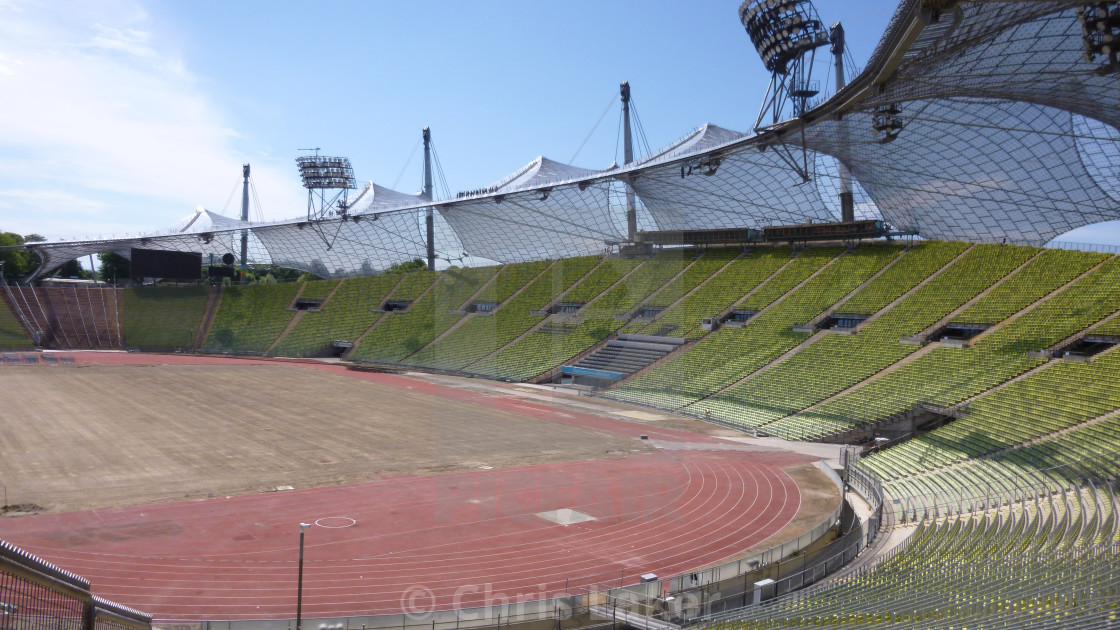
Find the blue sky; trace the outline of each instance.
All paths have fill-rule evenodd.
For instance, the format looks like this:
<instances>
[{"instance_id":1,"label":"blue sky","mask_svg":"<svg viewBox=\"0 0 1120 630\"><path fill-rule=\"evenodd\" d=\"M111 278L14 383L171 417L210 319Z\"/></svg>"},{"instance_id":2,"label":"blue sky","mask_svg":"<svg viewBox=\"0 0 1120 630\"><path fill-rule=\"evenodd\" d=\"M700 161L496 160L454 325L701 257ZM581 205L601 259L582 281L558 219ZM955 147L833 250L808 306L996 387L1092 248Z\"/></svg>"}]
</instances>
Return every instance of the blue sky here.
<instances>
[{"instance_id":1,"label":"blue sky","mask_svg":"<svg viewBox=\"0 0 1120 630\"><path fill-rule=\"evenodd\" d=\"M413 193L421 184L420 151L406 164L424 126L429 124L450 192L486 186L541 154L568 163L605 109L609 111L573 163L602 169L617 158L618 83L628 79L649 146L656 150L706 122L745 132L752 125L769 78L738 20L738 1L656 2L166 2L39 3L27 0L0 0L0 153L0 230L41 233L51 238L135 233L168 227L200 206L234 216L241 162L251 162L264 220L292 217L304 213L305 199L293 161L301 148L320 147L325 154L350 156L358 178ZM895 9L895 2L821 0L815 4L825 23L844 22L853 61L862 68ZM1106 231L1096 228L1071 240L1113 241Z\"/></svg>"}]
</instances>

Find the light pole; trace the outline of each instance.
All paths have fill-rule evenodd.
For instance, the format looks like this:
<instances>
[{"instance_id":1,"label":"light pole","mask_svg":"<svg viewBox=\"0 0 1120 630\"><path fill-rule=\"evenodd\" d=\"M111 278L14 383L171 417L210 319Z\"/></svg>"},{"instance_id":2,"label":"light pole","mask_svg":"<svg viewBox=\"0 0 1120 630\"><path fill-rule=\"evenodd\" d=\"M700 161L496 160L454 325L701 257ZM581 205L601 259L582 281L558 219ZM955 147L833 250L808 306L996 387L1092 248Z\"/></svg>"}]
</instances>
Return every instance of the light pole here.
<instances>
[{"instance_id":1,"label":"light pole","mask_svg":"<svg viewBox=\"0 0 1120 630\"><path fill-rule=\"evenodd\" d=\"M305 523L300 523L299 559L298 570L297 605L296 622L296 626L295 630L301 630L302 600L303 565L304 553L304 537L305 531L312 525Z\"/></svg>"}]
</instances>

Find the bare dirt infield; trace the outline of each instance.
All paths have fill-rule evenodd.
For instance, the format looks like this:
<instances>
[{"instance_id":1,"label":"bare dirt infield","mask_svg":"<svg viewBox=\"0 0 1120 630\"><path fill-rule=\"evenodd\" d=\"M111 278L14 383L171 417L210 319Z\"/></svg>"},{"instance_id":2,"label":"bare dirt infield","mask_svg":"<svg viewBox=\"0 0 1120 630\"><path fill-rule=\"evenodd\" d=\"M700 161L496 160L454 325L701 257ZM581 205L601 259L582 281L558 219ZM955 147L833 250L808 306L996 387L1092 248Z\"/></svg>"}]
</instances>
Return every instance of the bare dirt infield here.
<instances>
[{"instance_id":1,"label":"bare dirt infield","mask_svg":"<svg viewBox=\"0 0 1120 630\"><path fill-rule=\"evenodd\" d=\"M17 367L1 371L5 389L20 395L7 397L0 410L0 485L7 486L8 504L35 503L47 511L65 511L257 492L284 485L304 488L361 481L388 474L425 474L621 456L653 450L636 440L464 402L449 401L412 389L390 386L294 365L274 364L238 364L230 365L159 365L131 366Z\"/></svg>"},{"instance_id":2,"label":"bare dirt infield","mask_svg":"<svg viewBox=\"0 0 1120 630\"><path fill-rule=\"evenodd\" d=\"M419 588L429 611L483 605L493 591L529 600L636 581L642 572L677 575L791 540L826 519L841 500L834 485L813 463L818 456L789 452L703 423L543 388L479 380L349 370L338 364L176 355L78 353L76 366L0 366L0 380L8 393L0 409L0 483L8 487L8 502L40 503L48 513L0 519L0 537L90 579L96 593L168 621L292 618L295 598L296 524L310 522L304 617L399 613ZM546 514L572 511L590 519L571 522L549 521ZM295 491L261 492L278 486L295 486Z\"/></svg>"}]
</instances>

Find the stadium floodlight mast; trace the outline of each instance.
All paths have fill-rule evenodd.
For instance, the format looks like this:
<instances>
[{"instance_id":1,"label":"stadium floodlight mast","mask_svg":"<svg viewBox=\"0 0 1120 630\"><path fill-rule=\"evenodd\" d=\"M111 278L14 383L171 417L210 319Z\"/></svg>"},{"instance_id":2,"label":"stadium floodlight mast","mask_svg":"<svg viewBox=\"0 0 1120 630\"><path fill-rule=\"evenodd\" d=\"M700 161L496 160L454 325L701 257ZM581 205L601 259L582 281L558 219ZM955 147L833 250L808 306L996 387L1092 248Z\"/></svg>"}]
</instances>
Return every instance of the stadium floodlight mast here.
<instances>
[{"instance_id":1,"label":"stadium floodlight mast","mask_svg":"<svg viewBox=\"0 0 1120 630\"><path fill-rule=\"evenodd\" d=\"M425 126L422 131L422 137L424 149L424 167L423 198L427 201L433 201L432 163L431 158L431 135L430 128ZM434 215L432 206L427 206L425 213L427 256L427 265L429 270L435 271Z\"/></svg>"},{"instance_id":2,"label":"stadium floodlight mast","mask_svg":"<svg viewBox=\"0 0 1120 630\"><path fill-rule=\"evenodd\" d=\"M243 165L243 189L241 219L242 222L248 222L249 218L249 188L250 166L249 162ZM248 229L242 229L240 236L240 280L242 284L247 282Z\"/></svg>"},{"instance_id":3,"label":"stadium floodlight mast","mask_svg":"<svg viewBox=\"0 0 1120 630\"><path fill-rule=\"evenodd\" d=\"M759 129L768 111L772 114L772 124L788 117L790 105L794 118L808 109L808 99L820 92L819 82L812 80L811 74L816 49L829 44L830 37L811 2L807 0L745 0L739 7L740 19L765 66L772 74L762 108L755 122L755 130Z\"/></svg>"},{"instance_id":4,"label":"stadium floodlight mast","mask_svg":"<svg viewBox=\"0 0 1120 630\"><path fill-rule=\"evenodd\" d=\"M620 85L620 93L622 108L624 135L624 164L629 166L634 160L632 134L630 115L630 87L628 81L623 81ZM634 242L637 228L636 216L635 193L628 179L625 183L627 233L628 242Z\"/></svg>"},{"instance_id":5,"label":"stadium floodlight mast","mask_svg":"<svg viewBox=\"0 0 1120 630\"><path fill-rule=\"evenodd\" d=\"M296 158L303 185L308 191L307 221L317 221L336 215L345 218L348 211L348 190L357 188L352 166L348 158L342 157L319 155L319 148L299 150L304 151L315 151L314 155Z\"/></svg>"},{"instance_id":6,"label":"stadium floodlight mast","mask_svg":"<svg viewBox=\"0 0 1120 630\"><path fill-rule=\"evenodd\" d=\"M295 630L302 630L301 626L302 620L302 601L303 579L304 543L304 539L305 531L312 526L307 523L300 523L299 551L298 574L296 623Z\"/></svg>"}]
</instances>

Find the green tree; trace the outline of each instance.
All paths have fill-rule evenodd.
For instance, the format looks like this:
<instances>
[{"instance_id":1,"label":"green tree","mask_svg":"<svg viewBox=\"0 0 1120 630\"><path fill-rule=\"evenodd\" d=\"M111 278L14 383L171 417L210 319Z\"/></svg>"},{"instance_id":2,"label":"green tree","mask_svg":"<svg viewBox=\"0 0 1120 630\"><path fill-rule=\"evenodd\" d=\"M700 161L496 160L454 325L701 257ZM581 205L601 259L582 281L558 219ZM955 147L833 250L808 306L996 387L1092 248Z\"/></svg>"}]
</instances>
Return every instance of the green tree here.
<instances>
[{"instance_id":1,"label":"green tree","mask_svg":"<svg viewBox=\"0 0 1120 630\"><path fill-rule=\"evenodd\" d=\"M91 279L93 276L92 272L82 268L79 262L75 259L67 262L55 272L56 276L64 278L72 278Z\"/></svg>"},{"instance_id":2,"label":"green tree","mask_svg":"<svg viewBox=\"0 0 1120 630\"><path fill-rule=\"evenodd\" d=\"M101 280L112 283L120 280L124 280L130 278L130 261L126 258L114 252L103 252L98 255L100 262L99 276Z\"/></svg>"},{"instance_id":3,"label":"green tree","mask_svg":"<svg viewBox=\"0 0 1120 630\"><path fill-rule=\"evenodd\" d=\"M0 259L3 263L3 275L5 279L16 279L25 277L35 270L40 263L40 257L35 253L26 249L2 249L8 247L19 247L28 242L41 241L46 239L36 234L22 236L18 234L7 232L0 232Z\"/></svg>"},{"instance_id":4,"label":"green tree","mask_svg":"<svg viewBox=\"0 0 1120 630\"><path fill-rule=\"evenodd\" d=\"M428 267L426 263L422 258L417 258L410 261L401 263L392 267L387 271L392 272L396 272L405 273L424 270Z\"/></svg>"}]
</instances>

